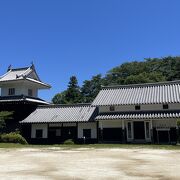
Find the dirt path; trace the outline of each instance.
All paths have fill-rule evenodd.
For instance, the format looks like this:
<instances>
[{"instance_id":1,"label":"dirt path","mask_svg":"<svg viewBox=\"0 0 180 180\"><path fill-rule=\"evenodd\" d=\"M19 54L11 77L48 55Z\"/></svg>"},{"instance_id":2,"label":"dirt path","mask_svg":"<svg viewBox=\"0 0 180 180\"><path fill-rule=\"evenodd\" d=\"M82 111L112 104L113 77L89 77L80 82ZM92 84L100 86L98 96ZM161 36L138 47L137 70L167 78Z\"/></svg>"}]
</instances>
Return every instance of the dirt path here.
<instances>
[{"instance_id":1,"label":"dirt path","mask_svg":"<svg viewBox=\"0 0 180 180\"><path fill-rule=\"evenodd\" d=\"M59 180L64 179L91 179L95 180L106 179L133 179L142 180L160 179L164 180L171 179L180 179L180 151L176 150L171 151L169 150L159 150L137 149L84 149L66 150L62 150L58 148L48 149L23 149L0 149L0 179L17 179L19 180L24 179L28 180L45 179L51 180L55 179Z\"/></svg>"}]
</instances>

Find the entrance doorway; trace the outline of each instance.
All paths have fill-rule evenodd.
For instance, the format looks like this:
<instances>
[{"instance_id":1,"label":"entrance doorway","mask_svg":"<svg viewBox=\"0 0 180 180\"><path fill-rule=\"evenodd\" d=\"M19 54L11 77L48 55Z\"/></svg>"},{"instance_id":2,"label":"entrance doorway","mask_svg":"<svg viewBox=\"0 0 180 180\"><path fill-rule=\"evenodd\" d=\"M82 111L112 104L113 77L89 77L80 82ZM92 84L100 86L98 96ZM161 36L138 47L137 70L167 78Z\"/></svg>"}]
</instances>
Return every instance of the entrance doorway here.
<instances>
[{"instance_id":1,"label":"entrance doorway","mask_svg":"<svg viewBox=\"0 0 180 180\"><path fill-rule=\"evenodd\" d=\"M121 142L122 140L122 129L120 128L103 128L103 141L107 141L116 142L114 141Z\"/></svg>"},{"instance_id":2,"label":"entrance doorway","mask_svg":"<svg viewBox=\"0 0 180 180\"><path fill-rule=\"evenodd\" d=\"M170 129L157 129L157 139L159 144L165 144L170 143L170 131L169 133Z\"/></svg>"},{"instance_id":3,"label":"entrance doorway","mask_svg":"<svg viewBox=\"0 0 180 180\"><path fill-rule=\"evenodd\" d=\"M144 140L145 138L145 134L144 121L134 121L133 125L134 129L134 139L137 140Z\"/></svg>"},{"instance_id":4,"label":"entrance doorway","mask_svg":"<svg viewBox=\"0 0 180 180\"><path fill-rule=\"evenodd\" d=\"M62 130L62 136L63 140L71 139L76 140L77 136L77 128L75 127L63 127Z\"/></svg>"}]
</instances>

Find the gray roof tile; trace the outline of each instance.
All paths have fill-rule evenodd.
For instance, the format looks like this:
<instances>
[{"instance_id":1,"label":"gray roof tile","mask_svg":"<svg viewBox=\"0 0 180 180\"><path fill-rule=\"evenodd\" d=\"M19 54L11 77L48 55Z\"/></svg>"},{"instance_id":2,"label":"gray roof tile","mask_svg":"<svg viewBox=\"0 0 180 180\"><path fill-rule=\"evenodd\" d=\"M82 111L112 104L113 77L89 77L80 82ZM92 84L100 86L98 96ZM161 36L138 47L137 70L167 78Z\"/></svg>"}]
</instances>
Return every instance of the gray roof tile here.
<instances>
[{"instance_id":1,"label":"gray roof tile","mask_svg":"<svg viewBox=\"0 0 180 180\"><path fill-rule=\"evenodd\" d=\"M154 119L171 118L180 118L180 112L145 112L137 113L135 112L131 113L123 112L125 113L107 114L100 114L94 119L99 120L106 120L123 119L128 119L126 120L133 119Z\"/></svg>"},{"instance_id":2,"label":"gray roof tile","mask_svg":"<svg viewBox=\"0 0 180 180\"><path fill-rule=\"evenodd\" d=\"M27 67L27 68L11 69L7 72L7 73L2 76L1 75L0 81L7 81L12 80L23 79L23 75L24 76L32 71L31 68Z\"/></svg>"},{"instance_id":3,"label":"gray roof tile","mask_svg":"<svg viewBox=\"0 0 180 180\"><path fill-rule=\"evenodd\" d=\"M125 105L146 104L167 103L180 103L180 81L171 81L169 82L152 83L144 84L137 84L131 85L115 86L103 87L95 99L92 104L93 106L97 106L118 105Z\"/></svg>"},{"instance_id":4,"label":"gray roof tile","mask_svg":"<svg viewBox=\"0 0 180 180\"><path fill-rule=\"evenodd\" d=\"M21 121L21 123L45 123L64 122L85 122L93 120L96 107L92 107L88 104L79 104L77 105L55 105L43 106L39 106L33 113L28 116L25 120Z\"/></svg>"},{"instance_id":5,"label":"gray roof tile","mask_svg":"<svg viewBox=\"0 0 180 180\"><path fill-rule=\"evenodd\" d=\"M30 67L21 68L15 69L9 69L7 73L6 73L2 76L0 78L0 83L4 83L5 81L5 83L11 81L20 81L25 80L29 81L33 83L37 83L38 84L42 86L40 87L46 88L50 88L51 86L47 84L42 82L39 78L37 74L34 66L32 66ZM33 73L37 76L36 77L35 79L31 77L31 73Z\"/></svg>"}]
</instances>

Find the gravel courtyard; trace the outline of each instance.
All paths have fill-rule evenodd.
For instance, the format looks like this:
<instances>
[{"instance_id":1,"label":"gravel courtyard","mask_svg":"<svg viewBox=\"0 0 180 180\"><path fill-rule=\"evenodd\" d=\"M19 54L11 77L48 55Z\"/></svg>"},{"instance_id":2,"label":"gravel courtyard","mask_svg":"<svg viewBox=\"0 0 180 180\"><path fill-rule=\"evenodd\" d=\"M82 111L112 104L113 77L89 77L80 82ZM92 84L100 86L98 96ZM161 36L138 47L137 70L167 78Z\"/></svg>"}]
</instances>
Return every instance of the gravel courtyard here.
<instances>
[{"instance_id":1,"label":"gravel courtyard","mask_svg":"<svg viewBox=\"0 0 180 180\"><path fill-rule=\"evenodd\" d=\"M118 148L110 149L105 149L83 148L67 150L64 150L60 148L19 148L15 149L0 149L0 179L17 179L19 180L24 179L28 180L45 179L55 179L59 180L68 179L86 179L84 180L93 179L104 179L139 179L147 180L154 179L160 179L164 180L171 179L180 179L180 151L176 150L140 149L116 149Z\"/></svg>"}]
</instances>

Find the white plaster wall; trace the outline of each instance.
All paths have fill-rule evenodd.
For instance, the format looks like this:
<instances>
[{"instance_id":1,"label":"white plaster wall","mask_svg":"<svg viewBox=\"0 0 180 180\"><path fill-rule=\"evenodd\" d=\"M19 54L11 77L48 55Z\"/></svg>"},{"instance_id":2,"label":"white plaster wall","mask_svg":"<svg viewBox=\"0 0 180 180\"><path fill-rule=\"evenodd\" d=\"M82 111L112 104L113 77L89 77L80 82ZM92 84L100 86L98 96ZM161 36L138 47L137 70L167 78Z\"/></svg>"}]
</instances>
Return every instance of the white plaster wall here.
<instances>
[{"instance_id":1,"label":"white plaster wall","mask_svg":"<svg viewBox=\"0 0 180 180\"><path fill-rule=\"evenodd\" d=\"M63 127L71 127L74 126L72 127L76 126L76 123L63 123Z\"/></svg>"},{"instance_id":2,"label":"white plaster wall","mask_svg":"<svg viewBox=\"0 0 180 180\"><path fill-rule=\"evenodd\" d=\"M122 120L103 120L105 121L102 120L100 121L99 122L99 128L102 128L100 129L105 128L117 128L122 127Z\"/></svg>"},{"instance_id":3,"label":"white plaster wall","mask_svg":"<svg viewBox=\"0 0 180 180\"><path fill-rule=\"evenodd\" d=\"M36 138L36 130L41 129L43 130L43 137L41 138L47 138L48 136L48 125L46 124L32 124L31 127L31 138Z\"/></svg>"},{"instance_id":4,"label":"white plaster wall","mask_svg":"<svg viewBox=\"0 0 180 180\"><path fill-rule=\"evenodd\" d=\"M128 105L127 106L124 105L120 106L115 106L115 111L112 111L114 112L118 111L116 112L125 111L134 111L134 106ZM100 106L99 109L99 113L105 112L113 112L108 109L111 107L109 106Z\"/></svg>"},{"instance_id":5,"label":"white plaster wall","mask_svg":"<svg viewBox=\"0 0 180 180\"><path fill-rule=\"evenodd\" d=\"M7 88L3 87L1 89L1 96L8 96L8 93Z\"/></svg>"},{"instance_id":6,"label":"white plaster wall","mask_svg":"<svg viewBox=\"0 0 180 180\"><path fill-rule=\"evenodd\" d=\"M180 110L180 103L171 103L173 104L169 104L169 109L176 110Z\"/></svg>"},{"instance_id":7,"label":"white plaster wall","mask_svg":"<svg viewBox=\"0 0 180 180\"><path fill-rule=\"evenodd\" d=\"M91 138L95 138L96 140L97 136L97 123L95 122L91 122L93 123L78 123L78 138L83 138L83 129L91 129Z\"/></svg>"},{"instance_id":8,"label":"white plaster wall","mask_svg":"<svg viewBox=\"0 0 180 180\"><path fill-rule=\"evenodd\" d=\"M146 111L151 110L163 110L163 104L149 104L145 105L141 105L141 110L148 110Z\"/></svg>"},{"instance_id":9,"label":"white plaster wall","mask_svg":"<svg viewBox=\"0 0 180 180\"><path fill-rule=\"evenodd\" d=\"M176 127L177 126L176 123L177 120L175 119L169 119L167 120L164 119L160 120L152 120L152 126L155 127L161 127L159 128L165 127L163 128L172 127Z\"/></svg>"},{"instance_id":10,"label":"white plaster wall","mask_svg":"<svg viewBox=\"0 0 180 180\"><path fill-rule=\"evenodd\" d=\"M141 109L139 110L135 110L135 105L127 105L115 106L115 111L111 111L109 110L110 106L100 106L99 109L99 113L108 112L119 112L134 111L138 111L136 112L143 110L147 111L156 110L163 110L163 104L144 104L139 106L141 106ZM169 104L169 109L171 110L175 110L179 109L180 111L180 103L169 103L168 106Z\"/></svg>"},{"instance_id":11,"label":"white plaster wall","mask_svg":"<svg viewBox=\"0 0 180 180\"><path fill-rule=\"evenodd\" d=\"M25 86L22 84L17 84L19 85L11 84L13 85L9 85L5 87L2 87L1 92L1 96L9 96L8 93L9 92L9 88L15 88L15 95L23 95L21 94L28 96L28 89L32 89L33 93L33 97L37 97L38 93L38 92L37 88L30 86Z\"/></svg>"},{"instance_id":12,"label":"white plaster wall","mask_svg":"<svg viewBox=\"0 0 180 180\"><path fill-rule=\"evenodd\" d=\"M51 123L53 124L49 124L49 127L62 127L62 123Z\"/></svg>"},{"instance_id":13,"label":"white plaster wall","mask_svg":"<svg viewBox=\"0 0 180 180\"><path fill-rule=\"evenodd\" d=\"M9 88L15 88L15 95L20 95L26 92L25 91L25 90L23 86L22 87L14 84L4 87L2 87L2 90L1 95L4 96L8 96L9 90Z\"/></svg>"},{"instance_id":14,"label":"white plaster wall","mask_svg":"<svg viewBox=\"0 0 180 180\"><path fill-rule=\"evenodd\" d=\"M32 97L38 97L38 90L36 88L32 87L26 87L24 91L24 95L27 95L28 97L28 89L32 89L33 95Z\"/></svg>"}]
</instances>

